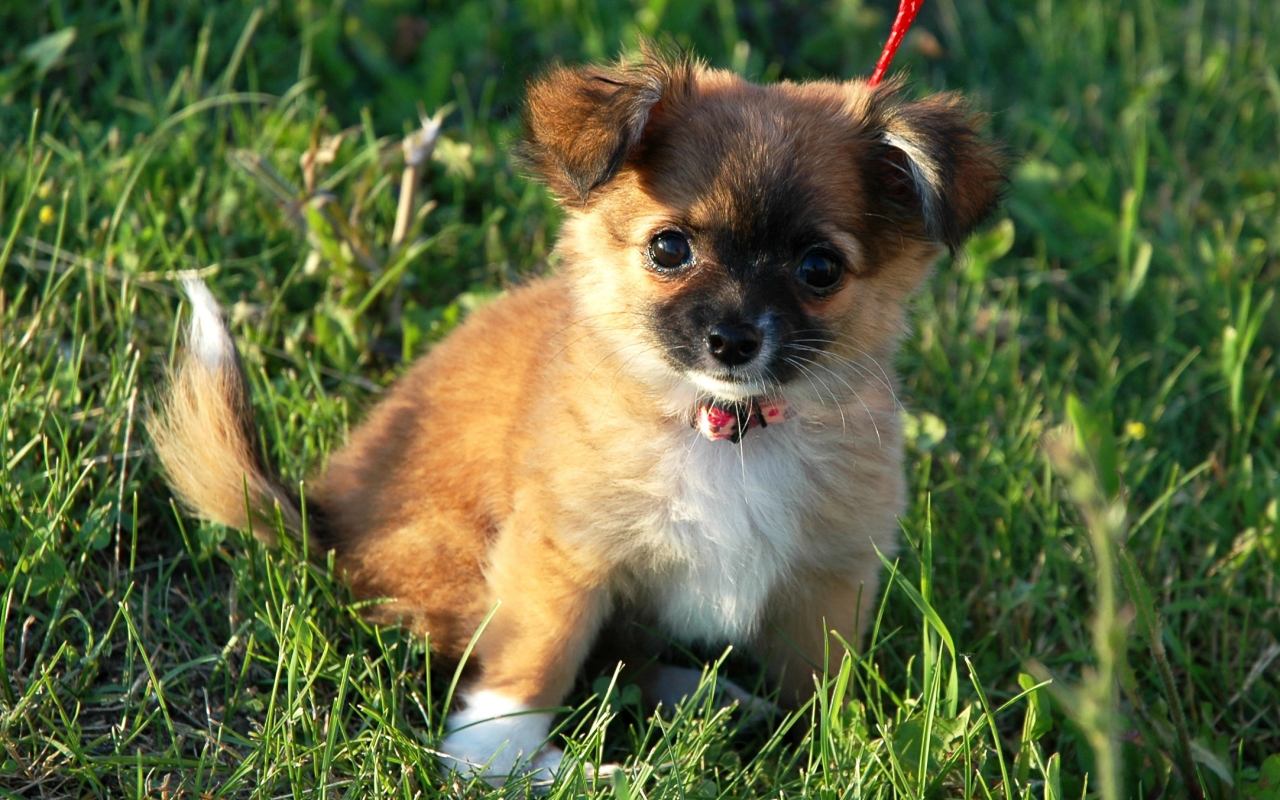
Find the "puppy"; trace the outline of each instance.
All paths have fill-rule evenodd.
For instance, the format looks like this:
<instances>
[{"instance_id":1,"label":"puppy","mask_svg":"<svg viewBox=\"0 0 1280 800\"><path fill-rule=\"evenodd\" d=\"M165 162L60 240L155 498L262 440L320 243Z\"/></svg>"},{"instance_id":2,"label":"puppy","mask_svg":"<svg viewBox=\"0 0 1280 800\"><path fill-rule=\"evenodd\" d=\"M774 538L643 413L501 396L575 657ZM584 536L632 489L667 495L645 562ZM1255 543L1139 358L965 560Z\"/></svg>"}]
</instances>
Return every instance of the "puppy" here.
<instances>
[{"instance_id":1,"label":"puppy","mask_svg":"<svg viewBox=\"0 0 1280 800\"><path fill-rule=\"evenodd\" d=\"M473 651L474 669L441 746L452 768L498 779L520 770L554 775L562 752L547 740L552 719L594 643L620 644L632 622L687 640L735 644L757 654L787 702L810 695L831 631L856 644L878 593L879 553L891 555L904 498L902 447L891 364L906 328L905 305L942 248L954 248L992 211L1004 181L1001 161L960 99L949 94L909 101L894 83L820 81L759 86L691 59L649 54L644 64L555 68L529 85L522 159L565 206L556 270L482 309L404 375L309 486L310 539L329 551L358 596L383 598L376 620L404 625L428 638L437 656L457 659L492 611ZM208 289L194 283L189 341L151 428L156 451L176 494L198 515L226 525L269 532L278 513L294 534L303 524L296 497L264 462L235 348Z\"/></svg>"}]
</instances>

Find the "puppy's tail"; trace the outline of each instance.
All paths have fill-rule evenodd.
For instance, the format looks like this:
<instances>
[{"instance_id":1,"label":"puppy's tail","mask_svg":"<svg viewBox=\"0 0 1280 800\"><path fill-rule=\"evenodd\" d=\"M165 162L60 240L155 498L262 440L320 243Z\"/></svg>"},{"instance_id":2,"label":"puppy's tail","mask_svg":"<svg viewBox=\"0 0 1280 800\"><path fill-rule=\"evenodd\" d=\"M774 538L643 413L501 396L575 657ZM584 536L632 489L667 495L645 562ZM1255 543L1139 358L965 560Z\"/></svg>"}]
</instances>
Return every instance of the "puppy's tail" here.
<instances>
[{"instance_id":1,"label":"puppy's tail","mask_svg":"<svg viewBox=\"0 0 1280 800\"><path fill-rule=\"evenodd\" d=\"M252 411L246 377L227 326L212 294L199 278L187 278L183 285L193 309L184 349L148 425L154 448L170 485L183 504L197 516L232 527L250 528L259 539L274 544L277 512L291 535L301 536L302 516L297 499L265 462Z\"/></svg>"}]
</instances>

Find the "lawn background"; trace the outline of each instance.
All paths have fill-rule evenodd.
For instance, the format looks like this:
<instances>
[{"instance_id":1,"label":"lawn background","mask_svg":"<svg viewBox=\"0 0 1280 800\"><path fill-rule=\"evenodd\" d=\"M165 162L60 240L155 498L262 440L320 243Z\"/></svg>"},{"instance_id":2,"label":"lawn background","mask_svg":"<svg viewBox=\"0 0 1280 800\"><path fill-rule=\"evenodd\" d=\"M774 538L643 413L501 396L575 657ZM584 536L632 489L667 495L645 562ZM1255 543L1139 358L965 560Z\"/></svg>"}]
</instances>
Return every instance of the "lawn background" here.
<instances>
[{"instance_id":1,"label":"lawn background","mask_svg":"<svg viewBox=\"0 0 1280 800\"><path fill-rule=\"evenodd\" d=\"M449 675L424 678L430 656L422 643L360 622L359 608L324 569L176 513L147 451L145 408L175 347L179 270L199 270L228 308L252 378L272 458L292 480L319 464L404 364L502 287L544 270L560 214L510 162L523 83L550 61L610 58L659 33L753 79L868 75L893 13L889 2L511 0L507 2L46 2L0 9L0 592L0 794L25 797L436 796L462 790L433 766ZM1280 527L1280 422L1275 359L1280 337L1280 5L1270 2L963 2L929 2L896 65L917 93L946 88L969 94L1017 161L1000 217L938 272L916 305L917 330L900 358L912 437L907 545L885 592L876 633L859 660L837 666L824 701L770 729L745 729L696 700L671 718L651 717L605 675L585 678L566 721L571 752L629 763L626 779L596 786L569 774L551 795L617 797L1280 797ZM403 135L442 105L452 109L419 193L426 207L403 244L391 244ZM732 655L723 667L749 681L752 669Z\"/></svg>"}]
</instances>

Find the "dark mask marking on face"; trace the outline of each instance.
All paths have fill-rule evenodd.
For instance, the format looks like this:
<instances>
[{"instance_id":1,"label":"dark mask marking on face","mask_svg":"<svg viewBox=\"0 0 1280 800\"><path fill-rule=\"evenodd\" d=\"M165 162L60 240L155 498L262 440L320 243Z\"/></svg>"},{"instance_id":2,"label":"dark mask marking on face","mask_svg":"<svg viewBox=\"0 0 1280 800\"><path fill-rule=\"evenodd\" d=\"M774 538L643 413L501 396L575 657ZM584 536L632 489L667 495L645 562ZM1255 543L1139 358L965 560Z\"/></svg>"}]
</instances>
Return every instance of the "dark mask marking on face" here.
<instances>
[{"instance_id":1,"label":"dark mask marking on face","mask_svg":"<svg viewBox=\"0 0 1280 800\"><path fill-rule=\"evenodd\" d=\"M728 371L707 350L708 331L717 324L734 325L746 324L760 326L768 361L743 365L737 372L786 383L800 372L793 360L804 352L791 344L797 339L812 340L802 343L806 347L818 347L830 338L825 326L806 313L786 273L779 270L761 270L751 280L743 281L732 277L721 267L713 266L684 282L676 292L656 305L651 317L654 332L669 363L681 370L698 370L724 377Z\"/></svg>"},{"instance_id":2,"label":"dark mask marking on face","mask_svg":"<svg viewBox=\"0 0 1280 800\"><path fill-rule=\"evenodd\" d=\"M795 283L795 268L810 247L830 244L823 230L853 230L852 221L861 215L857 201L859 178L854 155L861 145L861 131L831 113L805 116L803 110L773 109L714 102L684 122L670 118L650 128L629 163L642 190L677 213L681 227L690 234L697 257L687 274L669 276L666 296L652 311L653 327L669 362L678 368L725 376L729 371L707 352L707 332L712 325L760 324L764 318L766 363L749 362L734 369L734 374L772 378L785 382L803 371L793 362L813 356L801 347L822 349L830 339L827 326L805 310L818 296ZM848 164L843 168L818 170L814 164ZM807 340L792 347L792 339Z\"/></svg>"}]
</instances>

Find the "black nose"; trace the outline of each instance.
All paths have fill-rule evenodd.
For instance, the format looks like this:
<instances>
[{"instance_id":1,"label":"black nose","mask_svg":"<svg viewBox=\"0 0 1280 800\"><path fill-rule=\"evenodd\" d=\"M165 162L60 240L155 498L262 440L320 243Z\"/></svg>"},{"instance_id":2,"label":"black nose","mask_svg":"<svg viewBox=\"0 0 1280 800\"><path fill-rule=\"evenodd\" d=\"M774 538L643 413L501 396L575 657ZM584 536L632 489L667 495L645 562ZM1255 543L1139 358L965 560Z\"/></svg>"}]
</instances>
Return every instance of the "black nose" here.
<instances>
[{"instance_id":1,"label":"black nose","mask_svg":"<svg viewBox=\"0 0 1280 800\"><path fill-rule=\"evenodd\" d=\"M718 323L709 329L706 339L708 351L719 361L728 366L735 366L747 363L754 358L760 349L762 338L761 331L756 326L744 323Z\"/></svg>"}]
</instances>

